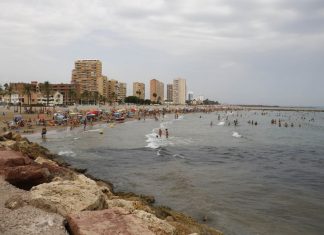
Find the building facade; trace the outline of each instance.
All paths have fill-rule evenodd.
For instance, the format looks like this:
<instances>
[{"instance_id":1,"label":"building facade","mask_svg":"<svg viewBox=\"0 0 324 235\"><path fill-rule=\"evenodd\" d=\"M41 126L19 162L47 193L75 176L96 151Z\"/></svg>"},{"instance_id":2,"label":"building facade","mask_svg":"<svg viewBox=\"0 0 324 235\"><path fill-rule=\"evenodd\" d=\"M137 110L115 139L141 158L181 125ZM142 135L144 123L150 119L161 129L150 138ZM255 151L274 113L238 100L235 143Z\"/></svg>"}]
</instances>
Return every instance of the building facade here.
<instances>
[{"instance_id":1,"label":"building facade","mask_svg":"<svg viewBox=\"0 0 324 235\"><path fill-rule=\"evenodd\" d=\"M181 78L178 78L173 80L173 103L176 104L185 104L186 102L186 80Z\"/></svg>"},{"instance_id":2,"label":"building facade","mask_svg":"<svg viewBox=\"0 0 324 235\"><path fill-rule=\"evenodd\" d=\"M63 105L63 94L61 94L61 93L57 91L53 93L53 94L48 97L48 105L50 106ZM45 96L40 96L38 99L38 104L47 105L47 97Z\"/></svg>"},{"instance_id":3,"label":"building facade","mask_svg":"<svg viewBox=\"0 0 324 235\"><path fill-rule=\"evenodd\" d=\"M144 101L145 97L145 84L143 83L138 82L134 82L133 85L133 96L135 96L139 98L139 99L143 99Z\"/></svg>"},{"instance_id":4,"label":"building facade","mask_svg":"<svg viewBox=\"0 0 324 235\"><path fill-rule=\"evenodd\" d=\"M151 80L150 81L150 100L153 102L157 102L164 103L164 83L159 81L160 80L153 79Z\"/></svg>"},{"instance_id":5,"label":"building facade","mask_svg":"<svg viewBox=\"0 0 324 235\"><path fill-rule=\"evenodd\" d=\"M168 102L172 102L173 100L173 84L167 84L167 100Z\"/></svg>"},{"instance_id":6,"label":"building facade","mask_svg":"<svg viewBox=\"0 0 324 235\"><path fill-rule=\"evenodd\" d=\"M79 92L78 94L79 89L78 88L79 84L66 84L63 83L59 84L50 84L50 88L52 92L59 92L63 97L63 104L66 105L73 105L80 96Z\"/></svg>"},{"instance_id":7,"label":"building facade","mask_svg":"<svg viewBox=\"0 0 324 235\"><path fill-rule=\"evenodd\" d=\"M86 90L89 94L90 93L98 92L98 94L103 96L107 96L107 89L106 91L107 83L107 77L103 75L102 74L102 64L100 60L79 60L75 62L75 67L72 71L72 76L71 83L74 84L78 84L77 89L78 87L77 93L79 94L83 94Z\"/></svg>"},{"instance_id":8,"label":"building facade","mask_svg":"<svg viewBox=\"0 0 324 235\"><path fill-rule=\"evenodd\" d=\"M116 102L118 101L119 85L117 80L111 79L107 81L107 94L108 100L112 102Z\"/></svg>"},{"instance_id":9,"label":"building facade","mask_svg":"<svg viewBox=\"0 0 324 235\"><path fill-rule=\"evenodd\" d=\"M127 84L125 83L119 83L118 94L118 101L120 102L124 102L126 97L127 91Z\"/></svg>"}]
</instances>

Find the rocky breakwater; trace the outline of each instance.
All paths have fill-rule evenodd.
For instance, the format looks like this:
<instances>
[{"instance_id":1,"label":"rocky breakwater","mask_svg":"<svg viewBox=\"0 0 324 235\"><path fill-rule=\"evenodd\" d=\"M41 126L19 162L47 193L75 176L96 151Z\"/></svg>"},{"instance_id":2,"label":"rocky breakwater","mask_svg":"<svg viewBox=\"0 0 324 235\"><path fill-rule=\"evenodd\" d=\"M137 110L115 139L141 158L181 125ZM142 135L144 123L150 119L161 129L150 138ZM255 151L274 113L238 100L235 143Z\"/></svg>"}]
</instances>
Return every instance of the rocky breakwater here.
<instances>
[{"instance_id":1,"label":"rocky breakwater","mask_svg":"<svg viewBox=\"0 0 324 235\"><path fill-rule=\"evenodd\" d=\"M154 201L153 197L138 195L131 193L122 193L114 192L111 184L80 173L80 170L73 169L65 163L56 155L52 154L46 149L16 134L10 132L0 136L0 234L130 234L156 234L163 235L202 234L219 235L221 232L202 224L183 214L172 210L166 207L157 207L153 205Z\"/></svg>"}]
</instances>

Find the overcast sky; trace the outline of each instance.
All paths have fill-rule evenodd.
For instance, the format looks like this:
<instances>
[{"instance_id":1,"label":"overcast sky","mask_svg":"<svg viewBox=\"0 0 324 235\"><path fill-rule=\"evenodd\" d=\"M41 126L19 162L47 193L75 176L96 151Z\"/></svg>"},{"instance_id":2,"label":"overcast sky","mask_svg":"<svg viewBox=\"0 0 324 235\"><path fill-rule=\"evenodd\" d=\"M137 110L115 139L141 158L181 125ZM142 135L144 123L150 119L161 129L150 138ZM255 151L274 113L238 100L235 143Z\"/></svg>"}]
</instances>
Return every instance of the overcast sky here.
<instances>
[{"instance_id":1,"label":"overcast sky","mask_svg":"<svg viewBox=\"0 0 324 235\"><path fill-rule=\"evenodd\" d=\"M187 80L188 90L194 92L195 96L201 95L225 103L234 103L324 106L324 0L318 0L129 0L0 0L0 83L19 81L29 82L33 80L68 83L71 79L71 73L76 59L100 59L103 64L103 73L110 78L128 83L128 93L132 92L132 81L144 81L148 87L150 79L155 78L167 84L177 77L181 77Z\"/></svg>"}]
</instances>

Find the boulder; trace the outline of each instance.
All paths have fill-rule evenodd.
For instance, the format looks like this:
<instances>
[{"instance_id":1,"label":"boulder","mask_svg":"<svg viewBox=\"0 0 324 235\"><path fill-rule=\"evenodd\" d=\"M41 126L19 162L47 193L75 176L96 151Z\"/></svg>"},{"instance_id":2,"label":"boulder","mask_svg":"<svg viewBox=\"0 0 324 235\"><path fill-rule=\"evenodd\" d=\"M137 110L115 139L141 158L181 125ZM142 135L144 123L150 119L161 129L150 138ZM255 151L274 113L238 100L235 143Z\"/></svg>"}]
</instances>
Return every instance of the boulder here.
<instances>
[{"instance_id":1,"label":"boulder","mask_svg":"<svg viewBox=\"0 0 324 235\"><path fill-rule=\"evenodd\" d=\"M59 180L44 184L39 185L31 189L31 202L34 206L54 212L58 213L64 216L70 213L75 212L86 210L98 210L107 208L107 196L110 192L108 188L98 186L96 182L82 175L77 175L75 180Z\"/></svg>"},{"instance_id":2,"label":"boulder","mask_svg":"<svg viewBox=\"0 0 324 235\"><path fill-rule=\"evenodd\" d=\"M21 166L31 164L31 159L30 159L19 152L17 152L9 150L3 150L5 151L0 151L0 168L6 167L10 167Z\"/></svg>"},{"instance_id":3,"label":"boulder","mask_svg":"<svg viewBox=\"0 0 324 235\"><path fill-rule=\"evenodd\" d=\"M21 189L28 190L32 188L34 186L44 183L49 182L51 178L51 175L48 169L38 164L31 164L29 165L13 167L6 168L4 171L4 179L11 184Z\"/></svg>"},{"instance_id":4,"label":"boulder","mask_svg":"<svg viewBox=\"0 0 324 235\"><path fill-rule=\"evenodd\" d=\"M174 228L169 224L161 220L160 223L156 223L143 218L126 210L122 208L117 207L113 207L105 210L97 211L85 211L71 214L67 216L67 220L71 231L73 235L98 234L120 234L135 235L139 234L146 235L151 235L155 234L164 235L174 234ZM155 217L156 220L160 220L158 219ZM155 216L151 215L153 217Z\"/></svg>"}]
</instances>

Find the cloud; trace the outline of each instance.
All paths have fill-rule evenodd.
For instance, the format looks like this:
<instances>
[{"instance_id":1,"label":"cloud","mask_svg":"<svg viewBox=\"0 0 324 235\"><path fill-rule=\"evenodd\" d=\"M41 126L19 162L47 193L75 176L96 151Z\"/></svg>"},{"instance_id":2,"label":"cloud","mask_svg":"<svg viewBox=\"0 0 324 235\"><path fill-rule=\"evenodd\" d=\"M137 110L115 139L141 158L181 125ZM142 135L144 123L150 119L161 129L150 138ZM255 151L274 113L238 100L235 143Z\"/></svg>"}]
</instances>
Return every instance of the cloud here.
<instances>
[{"instance_id":1,"label":"cloud","mask_svg":"<svg viewBox=\"0 0 324 235\"><path fill-rule=\"evenodd\" d=\"M45 1L33 0L1 0L0 5L0 61L7 67L0 72L0 78L3 82L3 77L17 79L22 76L19 72L11 73L10 64L14 63L22 67L35 63L32 67L44 66L45 61L51 61L64 68L61 73L57 71L53 74L63 77L63 73L69 79L74 59L79 56L109 59L115 74L120 73L123 80L131 82L130 77L140 78L147 75L147 67L156 69L155 74L161 74L161 76L186 75L191 84L196 84L196 71L203 72L206 80L211 79L216 74L231 84L236 84L237 77L241 75L241 80L253 78L253 73L258 73L256 66L257 61L266 61L271 64L276 64L265 59L270 55L275 60L286 55L291 60L301 62L303 57L308 56L321 60L324 49L324 2L320 0L177 0L170 1L162 0L139 0L135 1L117 0L69 0L49 0ZM38 74L24 74L23 76L41 78L48 72L39 68ZM121 69L126 66L133 67L135 73L129 74ZM321 66L312 67L318 77L322 71ZM299 57L290 57L297 51ZM134 65L124 65L124 60ZM198 93L203 93L203 87L194 86L202 90ZM153 64L154 60L159 61L160 65ZM131 62L126 58L137 58ZM273 71L267 71L270 78ZM191 66L192 70L186 68L187 64ZM48 75L50 80L57 78ZM209 72L204 72L201 68L205 68ZM70 60L69 65L63 64ZM311 67L303 66L305 70ZM166 60L165 64L160 62Z\"/></svg>"}]
</instances>

